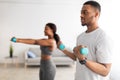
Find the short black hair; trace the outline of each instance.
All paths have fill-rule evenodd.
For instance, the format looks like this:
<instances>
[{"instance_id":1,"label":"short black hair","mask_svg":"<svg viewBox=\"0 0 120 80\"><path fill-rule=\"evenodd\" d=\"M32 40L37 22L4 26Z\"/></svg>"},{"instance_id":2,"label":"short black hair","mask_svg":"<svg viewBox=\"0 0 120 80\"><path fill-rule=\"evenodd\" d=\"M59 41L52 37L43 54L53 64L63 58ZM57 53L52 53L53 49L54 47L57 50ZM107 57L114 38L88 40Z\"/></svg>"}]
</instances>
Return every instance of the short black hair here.
<instances>
[{"instance_id":1,"label":"short black hair","mask_svg":"<svg viewBox=\"0 0 120 80\"><path fill-rule=\"evenodd\" d=\"M90 5L99 10L100 13L101 11L101 7L99 3L95 1L88 1L83 4L84 5Z\"/></svg>"}]
</instances>

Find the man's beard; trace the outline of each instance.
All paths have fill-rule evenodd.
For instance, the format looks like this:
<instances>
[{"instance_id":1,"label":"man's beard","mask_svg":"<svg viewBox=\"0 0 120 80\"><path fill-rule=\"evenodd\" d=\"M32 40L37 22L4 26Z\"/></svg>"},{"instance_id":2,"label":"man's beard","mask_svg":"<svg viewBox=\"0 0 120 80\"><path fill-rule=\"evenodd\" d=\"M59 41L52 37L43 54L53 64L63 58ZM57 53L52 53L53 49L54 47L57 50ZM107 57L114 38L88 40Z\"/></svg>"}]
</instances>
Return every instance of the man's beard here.
<instances>
[{"instance_id":1,"label":"man's beard","mask_svg":"<svg viewBox=\"0 0 120 80\"><path fill-rule=\"evenodd\" d=\"M81 21L81 25L83 26L85 26L89 25L90 22L88 22L90 21L94 18L93 17L92 15L89 19L89 21L85 22L87 21L84 22L86 23L82 23Z\"/></svg>"},{"instance_id":2,"label":"man's beard","mask_svg":"<svg viewBox=\"0 0 120 80\"><path fill-rule=\"evenodd\" d=\"M81 24L82 26L86 26L88 24Z\"/></svg>"}]
</instances>

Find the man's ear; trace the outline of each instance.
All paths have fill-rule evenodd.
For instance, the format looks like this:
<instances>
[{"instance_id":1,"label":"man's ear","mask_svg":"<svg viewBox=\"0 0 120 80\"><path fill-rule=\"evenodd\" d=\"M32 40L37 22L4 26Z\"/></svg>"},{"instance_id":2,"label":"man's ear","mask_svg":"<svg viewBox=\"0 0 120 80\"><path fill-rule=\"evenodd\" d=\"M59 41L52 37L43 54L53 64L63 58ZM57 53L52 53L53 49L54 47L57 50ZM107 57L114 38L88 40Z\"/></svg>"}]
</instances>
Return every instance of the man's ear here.
<instances>
[{"instance_id":1,"label":"man's ear","mask_svg":"<svg viewBox=\"0 0 120 80\"><path fill-rule=\"evenodd\" d=\"M95 17L99 17L99 12L97 11L96 10Z\"/></svg>"}]
</instances>

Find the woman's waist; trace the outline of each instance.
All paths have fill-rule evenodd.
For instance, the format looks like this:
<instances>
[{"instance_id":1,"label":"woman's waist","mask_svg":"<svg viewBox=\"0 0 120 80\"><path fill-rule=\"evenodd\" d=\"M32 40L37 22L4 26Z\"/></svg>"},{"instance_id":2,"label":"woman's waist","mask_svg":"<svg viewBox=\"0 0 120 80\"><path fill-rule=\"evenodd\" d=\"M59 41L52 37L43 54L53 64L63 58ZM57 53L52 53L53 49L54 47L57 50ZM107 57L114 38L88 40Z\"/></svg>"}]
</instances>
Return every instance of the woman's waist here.
<instances>
[{"instance_id":1,"label":"woman's waist","mask_svg":"<svg viewBox=\"0 0 120 80\"><path fill-rule=\"evenodd\" d=\"M42 54L41 57L42 60L47 60L51 59L51 55Z\"/></svg>"}]
</instances>

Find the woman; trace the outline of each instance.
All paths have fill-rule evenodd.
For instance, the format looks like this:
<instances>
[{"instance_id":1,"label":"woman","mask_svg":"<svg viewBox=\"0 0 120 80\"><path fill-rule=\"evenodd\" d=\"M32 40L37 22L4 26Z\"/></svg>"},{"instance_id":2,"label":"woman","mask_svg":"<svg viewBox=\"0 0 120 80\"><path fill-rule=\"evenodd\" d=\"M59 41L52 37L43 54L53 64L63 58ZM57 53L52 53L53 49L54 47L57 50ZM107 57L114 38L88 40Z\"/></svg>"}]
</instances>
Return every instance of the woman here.
<instances>
[{"instance_id":1,"label":"woman","mask_svg":"<svg viewBox=\"0 0 120 80\"><path fill-rule=\"evenodd\" d=\"M48 36L48 39L25 39L17 38L13 37L11 40L11 41L16 42L29 44L40 45L41 53L42 51L41 56L41 61L40 65L41 64L40 68L39 77L40 80L54 80L56 72L56 67L53 61L51 56L54 50L56 50L57 47L59 42L60 42L60 38L59 37L56 33L56 25L52 23L47 23L45 27L44 34L45 32L45 36Z\"/></svg>"}]
</instances>

